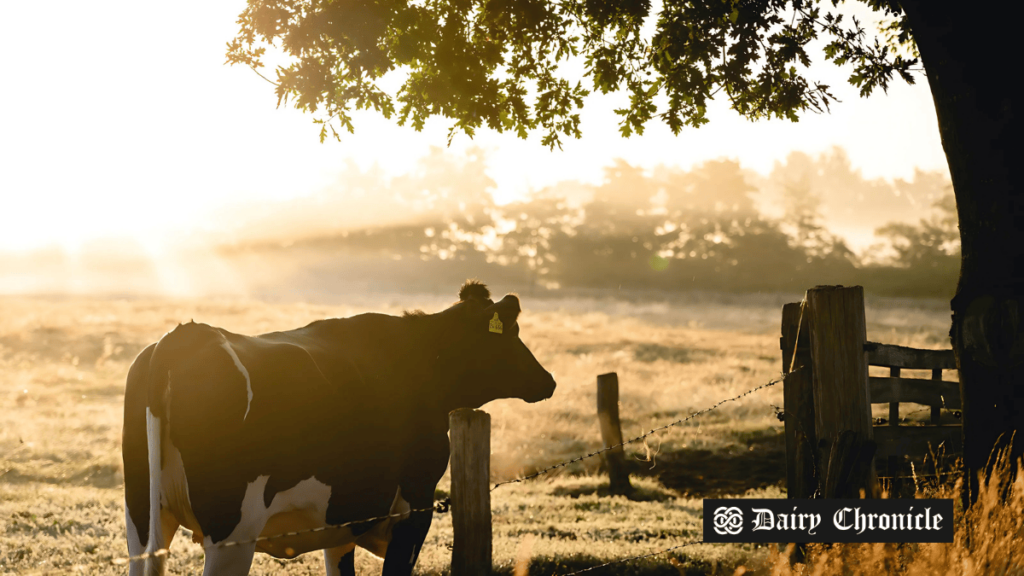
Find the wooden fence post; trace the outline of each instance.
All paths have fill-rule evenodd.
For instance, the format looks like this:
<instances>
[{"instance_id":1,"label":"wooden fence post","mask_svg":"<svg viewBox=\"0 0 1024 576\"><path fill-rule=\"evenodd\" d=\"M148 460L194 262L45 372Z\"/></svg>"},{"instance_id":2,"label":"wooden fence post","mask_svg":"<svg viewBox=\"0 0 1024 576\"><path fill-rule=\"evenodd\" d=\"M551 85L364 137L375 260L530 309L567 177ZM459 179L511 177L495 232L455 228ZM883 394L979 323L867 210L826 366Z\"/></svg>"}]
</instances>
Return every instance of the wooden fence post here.
<instances>
[{"instance_id":1,"label":"wooden fence post","mask_svg":"<svg viewBox=\"0 0 1024 576\"><path fill-rule=\"evenodd\" d=\"M783 371L786 376L783 384L784 402L783 406L787 457L787 494L789 498L811 499L817 487L815 476L814 447L818 446L815 430L814 407L807 313L801 314L801 303L790 303L783 307L781 340Z\"/></svg>"},{"instance_id":2,"label":"wooden fence post","mask_svg":"<svg viewBox=\"0 0 1024 576\"><path fill-rule=\"evenodd\" d=\"M787 498L809 499L813 496L817 488L815 469L816 440L810 351L807 314L801 303L790 303L783 306L780 345L782 352L782 371L785 376L783 387L784 398L783 407L787 462ZM803 543L795 543L789 558L791 564L804 561L807 546ZM780 548L785 549L787 543L782 543Z\"/></svg>"},{"instance_id":3,"label":"wooden fence post","mask_svg":"<svg viewBox=\"0 0 1024 576\"><path fill-rule=\"evenodd\" d=\"M490 416L486 412L470 409L459 409L450 413L451 456L451 486L453 534L454 538L450 573L454 576L472 576L490 574L492 569L492 537L490 495Z\"/></svg>"},{"instance_id":4,"label":"wooden fence post","mask_svg":"<svg viewBox=\"0 0 1024 576\"><path fill-rule=\"evenodd\" d=\"M893 455L887 456L887 463L886 468L891 478L889 488L890 498L900 497L902 489L902 482L899 477L903 466L900 466L901 456ZM889 402L889 426L894 427L899 427L899 402ZM895 378L899 378L901 374L901 367L890 367L890 377ZM893 386L894 392L897 398L901 396L898 381Z\"/></svg>"},{"instance_id":5,"label":"wooden fence post","mask_svg":"<svg viewBox=\"0 0 1024 576\"><path fill-rule=\"evenodd\" d=\"M819 286L808 291L806 296L812 365L816 437L832 445L829 463L822 463L821 469L843 474L842 478L825 478L824 485L830 489L822 493L826 497L856 497L862 488L871 497L877 492L873 461L875 448L871 418L867 360L865 351L866 329L863 287ZM842 434L849 430L855 435Z\"/></svg>"},{"instance_id":6,"label":"wooden fence post","mask_svg":"<svg viewBox=\"0 0 1024 576\"><path fill-rule=\"evenodd\" d=\"M613 372L597 376L597 409L604 448L617 445L623 441L619 416L618 393L618 381L617 374ZM610 480L609 489L610 494L623 495L632 492L633 488L630 482L622 445L603 454Z\"/></svg>"},{"instance_id":7,"label":"wooden fence post","mask_svg":"<svg viewBox=\"0 0 1024 576\"><path fill-rule=\"evenodd\" d=\"M930 423L933 425L941 425L941 406L936 404L931 405L930 418ZM932 369L932 381L942 381L942 368Z\"/></svg>"}]
</instances>

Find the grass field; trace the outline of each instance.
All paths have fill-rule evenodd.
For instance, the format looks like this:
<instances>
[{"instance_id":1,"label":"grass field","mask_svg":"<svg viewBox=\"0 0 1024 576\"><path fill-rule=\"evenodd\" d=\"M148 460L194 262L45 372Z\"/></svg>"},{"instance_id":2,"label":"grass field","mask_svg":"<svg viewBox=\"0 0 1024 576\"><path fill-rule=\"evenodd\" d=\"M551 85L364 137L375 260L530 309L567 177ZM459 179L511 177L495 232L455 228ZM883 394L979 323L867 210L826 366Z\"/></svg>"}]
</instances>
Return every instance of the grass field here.
<instances>
[{"instance_id":1,"label":"grass field","mask_svg":"<svg viewBox=\"0 0 1024 576\"><path fill-rule=\"evenodd\" d=\"M173 300L0 297L0 574L122 574L127 569L117 561L126 555L120 446L124 377L137 352L179 323L192 319L247 334L297 327L316 319L374 311L399 314L405 309L440 310L454 299L447 296L351 297L344 306L233 300ZM484 407L492 416L492 480L508 479L600 447L595 408L595 375L612 371L619 373L624 436L632 436L763 384L779 376L778 324L783 303L798 300L800 295L728 296L693 294L674 297L672 302L616 301L591 298L523 300L522 337L543 365L556 374L558 389L552 399L532 406L519 401L497 401ZM638 497L608 497L596 457L530 482L505 486L493 493L494 561L499 572L513 574L517 561L532 574L550 575L666 548L701 536L701 498L728 495L783 496L785 477L783 432L774 407L782 407L782 386L773 386L652 438L650 442L629 449ZM867 320L870 340L927 348L948 348L948 304L938 301L883 300L868 298ZM740 565L753 572L772 572L768 548L697 544L674 553L606 569L608 574L734 573ZM420 574L447 573L452 537L450 515L436 516L417 569ZM322 574L321 556L309 553L289 562L258 554L252 574ZM171 548L170 574L196 574L202 570L202 548L179 534ZM359 550L356 570L362 574L379 573L380 561Z\"/></svg>"}]
</instances>

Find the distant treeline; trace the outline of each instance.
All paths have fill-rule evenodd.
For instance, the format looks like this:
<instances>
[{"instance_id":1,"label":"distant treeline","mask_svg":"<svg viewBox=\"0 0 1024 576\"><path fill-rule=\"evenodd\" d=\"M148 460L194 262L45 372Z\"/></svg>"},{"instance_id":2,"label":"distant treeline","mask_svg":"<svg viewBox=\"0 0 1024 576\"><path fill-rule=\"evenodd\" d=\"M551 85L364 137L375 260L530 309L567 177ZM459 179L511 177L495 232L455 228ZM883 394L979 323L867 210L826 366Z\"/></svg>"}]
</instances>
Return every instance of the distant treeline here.
<instances>
[{"instance_id":1,"label":"distant treeline","mask_svg":"<svg viewBox=\"0 0 1024 576\"><path fill-rule=\"evenodd\" d=\"M246 239L223 249L224 255L257 254L308 263L301 272L310 282L357 278L368 287L427 289L475 276L532 291L565 288L746 291L801 290L819 284L859 284L878 294L951 297L959 267L959 241L954 204L948 182L939 175L918 172L913 181L868 181L852 170L844 153L838 149L815 159L795 152L766 176L747 171L731 160L710 161L689 170L661 167L647 171L620 160L606 169L600 186L568 182L534 192L524 201L498 206L493 199L494 182L487 177L482 153L456 159L438 152L426 159L418 172L390 180L350 166L351 179L343 179L317 203L317 215L304 222L309 233L287 241ZM324 224L333 211L345 211L346 199L364 203L367 196L383 202L393 223L344 230ZM878 243L855 253L837 231L874 230Z\"/></svg>"}]
</instances>

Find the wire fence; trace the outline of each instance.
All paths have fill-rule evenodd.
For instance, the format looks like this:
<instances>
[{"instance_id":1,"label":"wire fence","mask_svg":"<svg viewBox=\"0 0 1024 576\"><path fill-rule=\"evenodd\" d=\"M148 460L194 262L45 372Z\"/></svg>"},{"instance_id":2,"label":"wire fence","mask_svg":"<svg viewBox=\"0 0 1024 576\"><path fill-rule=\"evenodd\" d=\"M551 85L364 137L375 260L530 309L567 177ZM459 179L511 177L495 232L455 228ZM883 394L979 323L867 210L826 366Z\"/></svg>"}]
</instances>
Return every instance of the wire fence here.
<instances>
[{"instance_id":1,"label":"wire fence","mask_svg":"<svg viewBox=\"0 0 1024 576\"><path fill-rule=\"evenodd\" d=\"M656 433L685 423L690 420L710 412L729 402L737 401L753 393L783 382L788 375L803 369L801 366L775 380L770 381L736 396L722 400L710 407L694 412L687 416L660 427L654 428L640 435L611 446L606 447L544 468L528 475L497 483L491 488L492 492L498 488L505 485L522 482L570 465L602 454L626 445L639 442Z\"/></svg>"},{"instance_id":2,"label":"wire fence","mask_svg":"<svg viewBox=\"0 0 1024 576\"><path fill-rule=\"evenodd\" d=\"M685 423L690 420L713 411L727 403L737 401L751 394L778 384L785 381L786 377L805 368L802 366L794 368L776 379L756 387L736 396L722 400L707 408L694 412L687 416L619 443L542 469L532 474L495 484L491 490L492 492L501 486L525 481L567 466L573 463L597 456L628 444L639 442L656 433ZM703 540L693 540L653 552L613 560L602 564L563 574L560 576L572 576L615 565L638 561L643 559L661 555L697 544L705 543ZM775 406L776 416L781 413Z\"/></svg>"},{"instance_id":3,"label":"wire fence","mask_svg":"<svg viewBox=\"0 0 1024 576\"><path fill-rule=\"evenodd\" d=\"M595 457L620 447L641 441L654 434L673 427L681 425L693 419L713 411L727 403L737 401L756 392L776 385L784 381L788 375L803 369L801 366L780 377L735 396L722 400L707 408L692 413L684 417L619 443L544 468L528 475L497 483L491 488L491 492L502 486L529 480L580 461ZM216 548L223 548L251 544L307 534L329 531L367 523L374 523L418 512L447 513L451 508L451 499L447 497L434 502L432 506L412 509L405 513L394 513L319 527L236 541L221 541L211 545ZM567 576L584 572L615 564L629 562L666 553L671 551L702 542L698 540L689 542L656 552L617 560L564 575ZM156 551L112 560L114 564L121 565L169 555L169 549L163 548Z\"/></svg>"},{"instance_id":4,"label":"wire fence","mask_svg":"<svg viewBox=\"0 0 1024 576\"><path fill-rule=\"evenodd\" d=\"M433 506L411 509L407 512L389 514L314 528L277 534L269 536L261 536L251 539L235 541L223 541L212 544L213 548L225 548L274 540L282 538L322 532L349 527L356 525L368 523L374 523L393 518L400 518L408 514L431 511L437 513L445 513L450 511L451 498L445 498L434 502ZM116 564L124 564L136 561L142 561L153 557L167 556L170 552L165 547L154 552L112 560Z\"/></svg>"}]
</instances>

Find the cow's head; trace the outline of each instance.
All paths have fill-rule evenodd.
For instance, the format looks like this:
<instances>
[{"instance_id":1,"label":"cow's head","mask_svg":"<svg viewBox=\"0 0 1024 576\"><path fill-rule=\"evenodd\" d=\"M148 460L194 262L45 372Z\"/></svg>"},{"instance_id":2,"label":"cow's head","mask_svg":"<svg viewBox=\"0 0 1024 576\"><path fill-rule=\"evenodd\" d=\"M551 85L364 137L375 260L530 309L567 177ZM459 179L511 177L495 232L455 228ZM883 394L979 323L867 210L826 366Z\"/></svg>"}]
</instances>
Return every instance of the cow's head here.
<instances>
[{"instance_id":1,"label":"cow's head","mask_svg":"<svg viewBox=\"0 0 1024 576\"><path fill-rule=\"evenodd\" d=\"M450 321L449 342L443 360L445 371L453 380L453 400L457 407L477 407L491 400L502 398L519 398L531 403L550 398L555 391L555 382L551 373L544 369L519 337L518 317L521 311L519 299L511 293L497 302L492 301L485 285L471 280L460 289L459 302L443 313Z\"/></svg>"}]
</instances>

